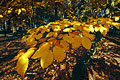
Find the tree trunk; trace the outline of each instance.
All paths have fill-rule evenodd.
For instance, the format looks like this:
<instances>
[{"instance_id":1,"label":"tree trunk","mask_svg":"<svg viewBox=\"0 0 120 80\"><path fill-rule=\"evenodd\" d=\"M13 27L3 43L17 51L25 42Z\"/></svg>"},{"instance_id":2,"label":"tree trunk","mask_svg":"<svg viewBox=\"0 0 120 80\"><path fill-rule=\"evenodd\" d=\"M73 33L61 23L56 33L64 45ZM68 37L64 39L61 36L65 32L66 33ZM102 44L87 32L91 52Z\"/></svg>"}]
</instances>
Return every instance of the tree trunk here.
<instances>
[{"instance_id":1,"label":"tree trunk","mask_svg":"<svg viewBox=\"0 0 120 80\"><path fill-rule=\"evenodd\" d=\"M58 20L58 16L57 5L57 1L55 4L55 20Z\"/></svg>"}]
</instances>

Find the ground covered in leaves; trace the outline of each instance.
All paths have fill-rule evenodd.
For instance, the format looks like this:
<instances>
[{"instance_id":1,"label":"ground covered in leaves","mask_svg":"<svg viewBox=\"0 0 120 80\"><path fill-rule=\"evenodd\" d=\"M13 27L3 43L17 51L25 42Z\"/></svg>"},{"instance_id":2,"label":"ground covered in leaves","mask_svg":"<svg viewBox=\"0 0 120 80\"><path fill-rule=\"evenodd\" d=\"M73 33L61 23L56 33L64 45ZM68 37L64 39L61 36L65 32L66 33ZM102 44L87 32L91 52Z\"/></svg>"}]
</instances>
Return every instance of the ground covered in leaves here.
<instances>
[{"instance_id":1,"label":"ground covered in leaves","mask_svg":"<svg viewBox=\"0 0 120 80\"><path fill-rule=\"evenodd\" d=\"M91 80L119 80L120 78L120 45L118 45L104 38L103 37L99 43L97 43L97 46L92 46L97 48L90 48L92 49L88 52L94 54L90 58L87 62L81 61L79 61L83 59L79 59L83 57L84 57L84 53L88 53L87 52L83 47L79 47L78 49L72 49L68 51L66 51L66 57L63 62L59 63L54 60L52 64L47 68L46 69L42 69L40 65L40 61L36 59L37 60L30 59L29 64L29 66L24 78L24 80L62 80L74 80L73 75L77 75L79 77L78 80ZM6 45L9 41L0 42L0 79L3 80L20 80L22 79L20 75L16 72L16 67L15 69L16 63L18 61L10 62L11 58L12 59L16 56L18 51L23 48L26 48L25 45L20 43L20 39L16 39L18 40L13 40L10 45ZM76 71L75 72L75 67L78 70ZM82 67L80 66L81 64L82 66ZM82 64L84 63L84 65ZM77 80L77 78L75 79Z\"/></svg>"}]
</instances>

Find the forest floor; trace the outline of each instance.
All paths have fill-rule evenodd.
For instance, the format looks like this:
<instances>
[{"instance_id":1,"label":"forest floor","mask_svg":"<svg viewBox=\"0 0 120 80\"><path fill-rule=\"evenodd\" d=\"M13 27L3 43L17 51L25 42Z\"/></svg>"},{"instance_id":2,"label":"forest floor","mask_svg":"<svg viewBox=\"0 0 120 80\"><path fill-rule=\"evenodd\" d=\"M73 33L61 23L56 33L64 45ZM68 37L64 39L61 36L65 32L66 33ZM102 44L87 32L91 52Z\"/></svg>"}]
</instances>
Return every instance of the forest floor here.
<instances>
[{"instance_id":1,"label":"forest floor","mask_svg":"<svg viewBox=\"0 0 120 80\"><path fill-rule=\"evenodd\" d=\"M84 74L80 75L78 74L81 78L83 80L87 80L92 78L92 80L119 80L120 78L120 45L118 45L104 38L102 38L98 46L97 47L96 51L94 51L94 55L91 58L87 67L87 71ZM84 49L80 47L79 49L74 50L66 51L67 55L67 57L63 62L59 63L55 62L46 69L42 69L40 66L39 60L31 60L30 58L29 65L29 66L26 73L25 72L25 76L23 80L59 80L71 80L72 74L72 72L77 63L76 60L76 55L77 57L79 53L81 56L81 50L83 50ZM9 61L11 60L16 56L18 51L20 50L22 45L20 42L20 38L10 36L6 37L2 37L4 36L0 37L0 79L3 80L22 80L21 76L16 72L15 68L17 61L11 62ZM12 40L11 44L10 45L6 45L11 41ZM80 72L82 71L77 71ZM82 78L83 76L83 79Z\"/></svg>"}]
</instances>

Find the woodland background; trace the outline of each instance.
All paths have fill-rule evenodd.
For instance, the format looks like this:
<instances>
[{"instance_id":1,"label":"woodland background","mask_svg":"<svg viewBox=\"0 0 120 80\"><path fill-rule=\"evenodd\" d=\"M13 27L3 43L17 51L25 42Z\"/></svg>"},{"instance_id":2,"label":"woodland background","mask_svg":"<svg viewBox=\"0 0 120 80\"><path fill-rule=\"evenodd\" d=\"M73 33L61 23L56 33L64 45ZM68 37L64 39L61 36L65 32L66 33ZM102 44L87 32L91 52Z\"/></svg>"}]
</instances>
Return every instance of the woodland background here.
<instances>
[{"instance_id":1,"label":"woodland background","mask_svg":"<svg viewBox=\"0 0 120 80\"><path fill-rule=\"evenodd\" d=\"M31 80L84 80L119 80L120 70L120 0L1 0L0 3L0 79L4 80L13 79L20 80L18 79ZM20 50L24 48L26 50L31 47L21 42L23 36L32 34L27 33L28 31L36 29L43 25L47 25L51 22L62 21L64 21L66 18L68 22L77 21L81 23L79 24L86 23L84 24L89 24L93 22L98 19L106 20L102 22L107 22L108 18L112 20L112 22L119 23L117 24L111 24L106 34L105 34L100 31L93 32L89 31L90 34L94 34L95 38L92 42L91 48L88 50L82 46L78 48L74 49L70 49L65 52L66 56L64 60L60 62L55 61L50 65L47 68L43 69L40 64L40 60L38 59L30 59L29 62L28 68L24 76L24 78L22 78L20 74L17 73L16 68L17 61L11 61L17 54ZM39 43L36 44L39 45ZM67 34L69 33L64 33ZM98 21L99 24L99 20Z\"/></svg>"}]
</instances>

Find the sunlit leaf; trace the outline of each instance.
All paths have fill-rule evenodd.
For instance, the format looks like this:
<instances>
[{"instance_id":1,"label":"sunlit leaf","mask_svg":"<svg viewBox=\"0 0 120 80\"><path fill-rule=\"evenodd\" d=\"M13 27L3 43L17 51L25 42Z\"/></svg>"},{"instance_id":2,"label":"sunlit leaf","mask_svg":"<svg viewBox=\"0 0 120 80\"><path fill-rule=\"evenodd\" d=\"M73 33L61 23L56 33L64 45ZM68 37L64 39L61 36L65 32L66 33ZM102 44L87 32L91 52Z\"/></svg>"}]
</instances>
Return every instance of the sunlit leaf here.
<instances>
[{"instance_id":1,"label":"sunlit leaf","mask_svg":"<svg viewBox=\"0 0 120 80\"><path fill-rule=\"evenodd\" d=\"M27 58L31 58L29 57L35 52L35 48L31 48L29 49L28 49L26 53L24 54Z\"/></svg>"},{"instance_id":2,"label":"sunlit leaf","mask_svg":"<svg viewBox=\"0 0 120 80\"><path fill-rule=\"evenodd\" d=\"M9 14L13 11L10 10L8 10L7 13Z\"/></svg>"},{"instance_id":3,"label":"sunlit leaf","mask_svg":"<svg viewBox=\"0 0 120 80\"><path fill-rule=\"evenodd\" d=\"M119 17L115 17L115 21L118 21L119 19Z\"/></svg>"},{"instance_id":4,"label":"sunlit leaf","mask_svg":"<svg viewBox=\"0 0 120 80\"><path fill-rule=\"evenodd\" d=\"M26 9L24 8L20 9L25 12L26 12Z\"/></svg>"},{"instance_id":5,"label":"sunlit leaf","mask_svg":"<svg viewBox=\"0 0 120 80\"><path fill-rule=\"evenodd\" d=\"M66 41L62 40L60 41L60 45L62 45L65 50L69 50L69 45Z\"/></svg>"},{"instance_id":6,"label":"sunlit leaf","mask_svg":"<svg viewBox=\"0 0 120 80\"><path fill-rule=\"evenodd\" d=\"M47 50L49 50L50 46L48 42L44 43L43 43L35 53L31 58L35 59L38 58L43 57L41 56L48 52Z\"/></svg>"},{"instance_id":7,"label":"sunlit leaf","mask_svg":"<svg viewBox=\"0 0 120 80\"><path fill-rule=\"evenodd\" d=\"M103 33L103 31L107 31L107 28L106 28L101 25L100 26L99 28L101 33Z\"/></svg>"},{"instance_id":8,"label":"sunlit leaf","mask_svg":"<svg viewBox=\"0 0 120 80\"><path fill-rule=\"evenodd\" d=\"M83 29L89 32L94 32L94 30L93 25L89 25L89 27L84 27Z\"/></svg>"},{"instance_id":9,"label":"sunlit leaf","mask_svg":"<svg viewBox=\"0 0 120 80\"><path fill-rule=\"evenodd\" d=\"M99 31L99 27L95 27L95 32Z\"/></svg>"},{"instance_id":10,"label":"sunlit leaf","mask_svg":"<svg viewBox=\"0 0 120 80\"><path fill-rule=\"evenodd\" d=\"M39 35L35 35L35 37L38 41L42 36L44 34L41 33L37 34Z\"/></svg>"},{"instance_id":11,"label":"sunlit leaf","mask_svg":"<svg viewBox=\"0 0 120 80\"><path fill-rule=\"evenodd\" d=\"M18 9L18 16L21 12L21 9Z\"/></svg>"},{"instance_id":12,"label":"sunlit leaf","mask_svg":"<svg viewBox=\"0 0 120 80\"><path fill-rule=\"evenodd\" d=\"M62 62L64 59L66 55L64 52L66 50L63 48L58 47L60 46L55 46L53 49L53 55L55 59L56 60L60 62Z\"/></svg>"},{"instance_id":13,"label":"sunlit leaf","mask_svg":"<svg viewBox=\"0 0 120 80\"><path fill-rule=\"evenodd\" d=\"M3 18L3 15L0 15L0 18Z\"/></svg>"},{"instance_id":14,"label":"sunlit leaf","mask_svg":"<svg viewBox=\"0 0 120 80\"><path fill-rule=\"evenodd\" d=\"M59 35L58 34L56 31L53 36L53 38L55 38Z\"/></svg>"},{"instance_id":15,"label":"sunlit leaf","mask_svg":"<svg viewBox=\"0 0 120 80\"><path fill-rule=\"evenodd\" d=\"M52 37L55 33L56 32L50 32L46 35L46 39L48 37Z\"/></svg>"},{"instance_id":16,"label":"sunlit leaf","mask_svg":"<svg viewBox=\"0 0 120 80\"><path fill-rule=\"evenodd\" d=\"M53 57L52 50L51 52L48 48L44 53L40 53L41 55L41 61L40 59L41 66L43 69L48 67L53 61Z\"/></svg>"},{"instance_id":17,"label":"sunlit leaf","mask_svg":"<svg viewBox=\"0 0 120 80\"><path fill-rule=\"evenodd\" d=\"M76 35L77 36L74 36L73 40L74 38L74 42L72 44L72 48L79 48L81 44L81 40L82 40L80 36Z\"/></svg>"},{"instance_id":18,"label":"sunlit leaf","mask_svg":"<svg viewBox=\"0 0 120 80\"><path fill-rule=\"evenodd\" d=\"M89 38L85 37L82 37L82 44L84 48L89 49L90 49L92 44Z\"/></svg>"},{"instance_id":19,"label":"sunlit leaf","mask_svg":"<svg viewBox=\"0 0 120 80\"><path fill-rule=\"evenodd\" d=\"M82 31L84 36L89 38L93 40L95 38L92 34L88 34L90 33L86 31Z\"/></svg>"},{"instance_id":20,"label":"sunlit leaf","mask_svg":"<svg viewBox=\"0 0 120 80\"><path fill-rule=\"evenodd\" d=\"M89 29L91 32L95 32L94 31L93 25L90 25Z\"/></svg>"},{"instance_id":21,"label":"sunlit leaf","mask_svg":"<svg viewBox=\"0 0 120 80\"><path fill-rule=\"evenodd\" d=\"M64 35L63 40L68 42L69 43L75 42L74 41L74 39L70 36L65 36Z\"/></svg>"},{"instance_id":22,"label":"sunlit leaf","mask_svg":"<svg viewBox=\"0 0 120 80\"><path fill-rule=\"evenodd\" d=\"M28 40L26 42L27 45L31 45L35 43L36 42L34 37L32 38L28 38Z\"/></svg>"},{"instance_id":23,"label":"sunlit leaf","mask_svg":"<svg viewBox=\"0 0 120 80\"><path fill-rule=\"evenodd\" d=\"M66 28L62 31L65 32L71 32L73 31L69 28Z\"/></svg>"},{"instance_id":24,"label":"sunlit leaf","mask_svg":"<svg viewBox=\"0 0 120 80\"><path fill-rule=\"evenodd\" d=\"M26 50L25 49L21 49L17 54L18 55L14 57L10 62L12 62L19 59L19 57L23 55L24 54Z\"/></svg>"},{"instance_id":25,"label":"sunlit leaf","mask_svg":"<svg viewBox=\"0 0 120 80\"><path fill-rule=\"evenodd\" d=\"M24 77L24 75L28 67L29 59L24 55L22 55L18 60L16 67L16 69L19 75L20 73L21 77Z\"/></svg>"}]
</instances>

